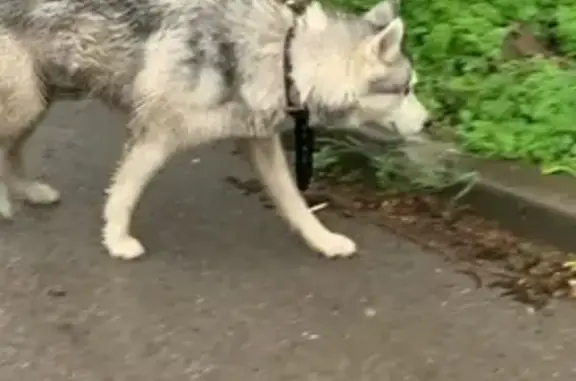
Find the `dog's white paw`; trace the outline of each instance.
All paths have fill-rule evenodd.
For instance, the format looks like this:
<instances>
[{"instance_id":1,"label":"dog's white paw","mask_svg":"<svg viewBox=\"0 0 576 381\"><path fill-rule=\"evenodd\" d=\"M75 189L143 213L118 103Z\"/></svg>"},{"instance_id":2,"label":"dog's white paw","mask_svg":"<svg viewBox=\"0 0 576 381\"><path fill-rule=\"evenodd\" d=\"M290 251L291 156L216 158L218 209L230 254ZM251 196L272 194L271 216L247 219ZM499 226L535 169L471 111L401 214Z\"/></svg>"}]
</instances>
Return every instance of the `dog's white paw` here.
<instances>
[{"instance_id":1,"label":"dog's white paw","mask_svg":"<svg viewBox=\"0 0 576 381\"><path fill-rule=\"evenodd\" d=\"M26 188L22 190L23 196L27 202L37 205L45 205L54 204L60 201L60 193L55 189L49 185L44 183L38 182L34 182L26 186Z\"/></svg>"},{"instance_id":2,"label":"dog's white paw","mask_svg":"<svg viewBox=\"0 0 576 381\"><path fill-rule=\"evenodd\" d=\"M127 260L135 259L141 256L146 252L142 244L136 239L130 236L121 237L112 239L105 239L104 243L111 257Z\"/></svg>"},{"instance_id":3,"label":"dog's white paw","mask_svg":"<svg viewBox=\"0 0 576 381\"><path fill-rule=\"evenodd\" d=\"M14 214L14 210L8 189L3 183L0 183L0 217L8 220L13 218Z\"/></svg>"},{"instance_id":4,"label":"dog's white paw","mask_svg":"<svg viewBox=\"0 0 576 381\"><path fill-rule=\"evenodd\" d=\"M8 199L4 199L0 200L0 217L4 219L9 220L13 218L14 216L14 208L11 201Z\"/></svg>"},{"instance_id":5,"label":"dog's white paw","mask_svg":"<svg viewBox=\"0 0 576 381\"><path fill-rule=\"evenodd\" d=\"M321 237L316 237L311 244L312 248L314 249L324 256L329 258L342 257L348 257L353 255L357 252L357 247L354 241L343 235L329 232Z\"/></svg>"}]
</instances>

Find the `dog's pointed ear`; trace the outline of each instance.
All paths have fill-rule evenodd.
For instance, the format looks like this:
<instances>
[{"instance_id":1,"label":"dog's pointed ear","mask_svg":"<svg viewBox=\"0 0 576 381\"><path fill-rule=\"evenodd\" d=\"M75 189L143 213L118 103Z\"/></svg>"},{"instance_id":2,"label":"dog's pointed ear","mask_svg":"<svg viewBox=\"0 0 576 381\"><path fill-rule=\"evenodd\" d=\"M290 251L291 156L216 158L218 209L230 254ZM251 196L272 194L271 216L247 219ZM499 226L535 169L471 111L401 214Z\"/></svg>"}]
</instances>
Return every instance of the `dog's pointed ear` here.
<instances>
[{"instance_id":1,"label":"dog's pointed ear","mask_svg":"<svg viewBox=\"0 0 576 381\"><path fill-rule=\"evenodd\" d=\"M386 28L381 31L375 36L370 38L367 45L368 50L367 51L369 56L385 62L390 62L395 60L401 53L401 49L404 32L404 22L399 18L395 18L390 22Z\"/></svg>"},{"instance_id":2,"label":"dog's pointed ear","mask_svg":"<svg viewBox=\"0 0 576 381\"><path fill-rule=\"evenodd\" d=\"M317 30L321 30L325 29L328 23L328 17L324 11L321 4L317 1L313 1L306 8L302 16L302 19L304 23L308 28Z\"/></svg>"},{"instance_id":3,"label":"dog's pointed ear","mask_svg":"<svg viewBox=\"0 0 576 381\"><path fill-rule=\"evenodd\" d=\"M397 17L399 10L399 0L384 0L377 4L371 9L364 14L363 18L378 28L381 29L385 27L389 24Z\"/></svg>"}]
</instances>

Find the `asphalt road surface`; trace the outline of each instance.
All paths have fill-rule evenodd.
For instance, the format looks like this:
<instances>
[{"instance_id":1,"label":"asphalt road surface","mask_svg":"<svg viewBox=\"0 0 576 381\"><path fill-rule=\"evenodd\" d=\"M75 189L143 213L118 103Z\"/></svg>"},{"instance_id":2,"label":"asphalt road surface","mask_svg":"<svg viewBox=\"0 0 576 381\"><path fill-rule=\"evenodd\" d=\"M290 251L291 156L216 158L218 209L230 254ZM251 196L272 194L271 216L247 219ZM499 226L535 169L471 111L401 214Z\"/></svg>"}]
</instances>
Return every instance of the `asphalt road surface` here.
<instances>
[{"instance_id":1,"label":"asphalt road surface","mask_svg":"<svg viewBox=\"0 0 576 381\"><path fill-rule=\"evenodd\" d=\"M194 380L219 381L529 381L574 380L576 375L576 304L559 304L550 315L535 315L488 290L474 291L470 279L458 274L438 257L383 231L354 220L341 220L326 213L322 216L330 226L357 239L363 255L352 260L326 261L312 255L270 209L263 208L255 196L245 196L223 179L230 175L250 177L246 164L231 155L226 144L180 155L153 181L136 212L134 230L150 251L145 260L129 263L110 259L99 244L100 212L107 182L121 149L123 119L90 102L57 106L34 139L30 165L36 174L46 177L64 193L61 206L47 209L20 208L14 222L0 224L0 381L183 381Z\"/></svg>"}]
</instances>

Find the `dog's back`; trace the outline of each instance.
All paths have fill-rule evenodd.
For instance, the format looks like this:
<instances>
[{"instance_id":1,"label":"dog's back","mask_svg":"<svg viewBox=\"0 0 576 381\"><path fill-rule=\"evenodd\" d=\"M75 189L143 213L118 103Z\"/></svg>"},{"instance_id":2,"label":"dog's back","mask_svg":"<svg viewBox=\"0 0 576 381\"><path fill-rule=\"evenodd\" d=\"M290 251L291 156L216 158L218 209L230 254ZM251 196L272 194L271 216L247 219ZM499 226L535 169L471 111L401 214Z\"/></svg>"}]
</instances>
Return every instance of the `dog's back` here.
<instances>
[{"instance_id":1,"label":"dog's back","mask_svg":"<svg viewBox=\"0 0 576 381\"><path fill-rule=\"evenodd\" d=\"M0 36L16 40L33 58L40 75L50 93L57 95L65 91L78 91L91 93L118 106L130 107L130 96L134 79L142 67L147 44L152 36L162 37L164 46L170 43L182 45L177 54L181 56L181 68L193 71L201 67L215 67L224 78L231 79L234 70L242 70L242 63L232 54L239 44L243 44L242 60L252 59L262 41L255 34L269 33L275 29L284 34L284 24L289 24L291 17L288 10L270 12L269 6L273 2L248 0L83 0L0 0ZM191 72L188 79L193 82L196 73Z\"/></svg>"},{"instance_id":2,"label":"dog's back","mask_svg":"<svg viewBox=\"0 0 576 381\"><path fill-rule=\"evenodd\" d=\"M106 0L98 1L76 0L0 0L0 26L5 38L12 38L20 43L32 56L43 80L50 91L56 92L74 90L96 93L120 102L125 98L126 88L133 80L140 62L143 45L150 35L159 29L169 9L156 0Z\"/></svg>"}]
</instances>

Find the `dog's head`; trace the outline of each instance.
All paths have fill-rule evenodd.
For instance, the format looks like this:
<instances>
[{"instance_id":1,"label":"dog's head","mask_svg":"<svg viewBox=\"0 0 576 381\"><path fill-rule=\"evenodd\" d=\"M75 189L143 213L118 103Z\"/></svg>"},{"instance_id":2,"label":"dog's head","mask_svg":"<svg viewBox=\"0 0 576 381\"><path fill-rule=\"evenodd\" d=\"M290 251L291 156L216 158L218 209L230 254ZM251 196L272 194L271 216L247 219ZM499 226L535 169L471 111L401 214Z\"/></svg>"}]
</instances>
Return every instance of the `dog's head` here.
<instances>
[{"instance_id":1,"label":"dog's head","mask_svg":"<svg viewBox=\"0 0 576 381\"><path fill-rule=\"evenodd\" d=\"M297 38L300 43L295 45L299 71L296 76L304 98L311 107L313 120L328 127L345 128L358 128L365 133L377 136L392 131L404 136L414 135L422 131L428 122L429 113L412 92L417 79L410 61L401 51L405 25L397 14L395 0L384 0L363 15L354 17L347 15L328 15L317 2L309 5L301 18Z\"/></svg>"}]
</instances>

